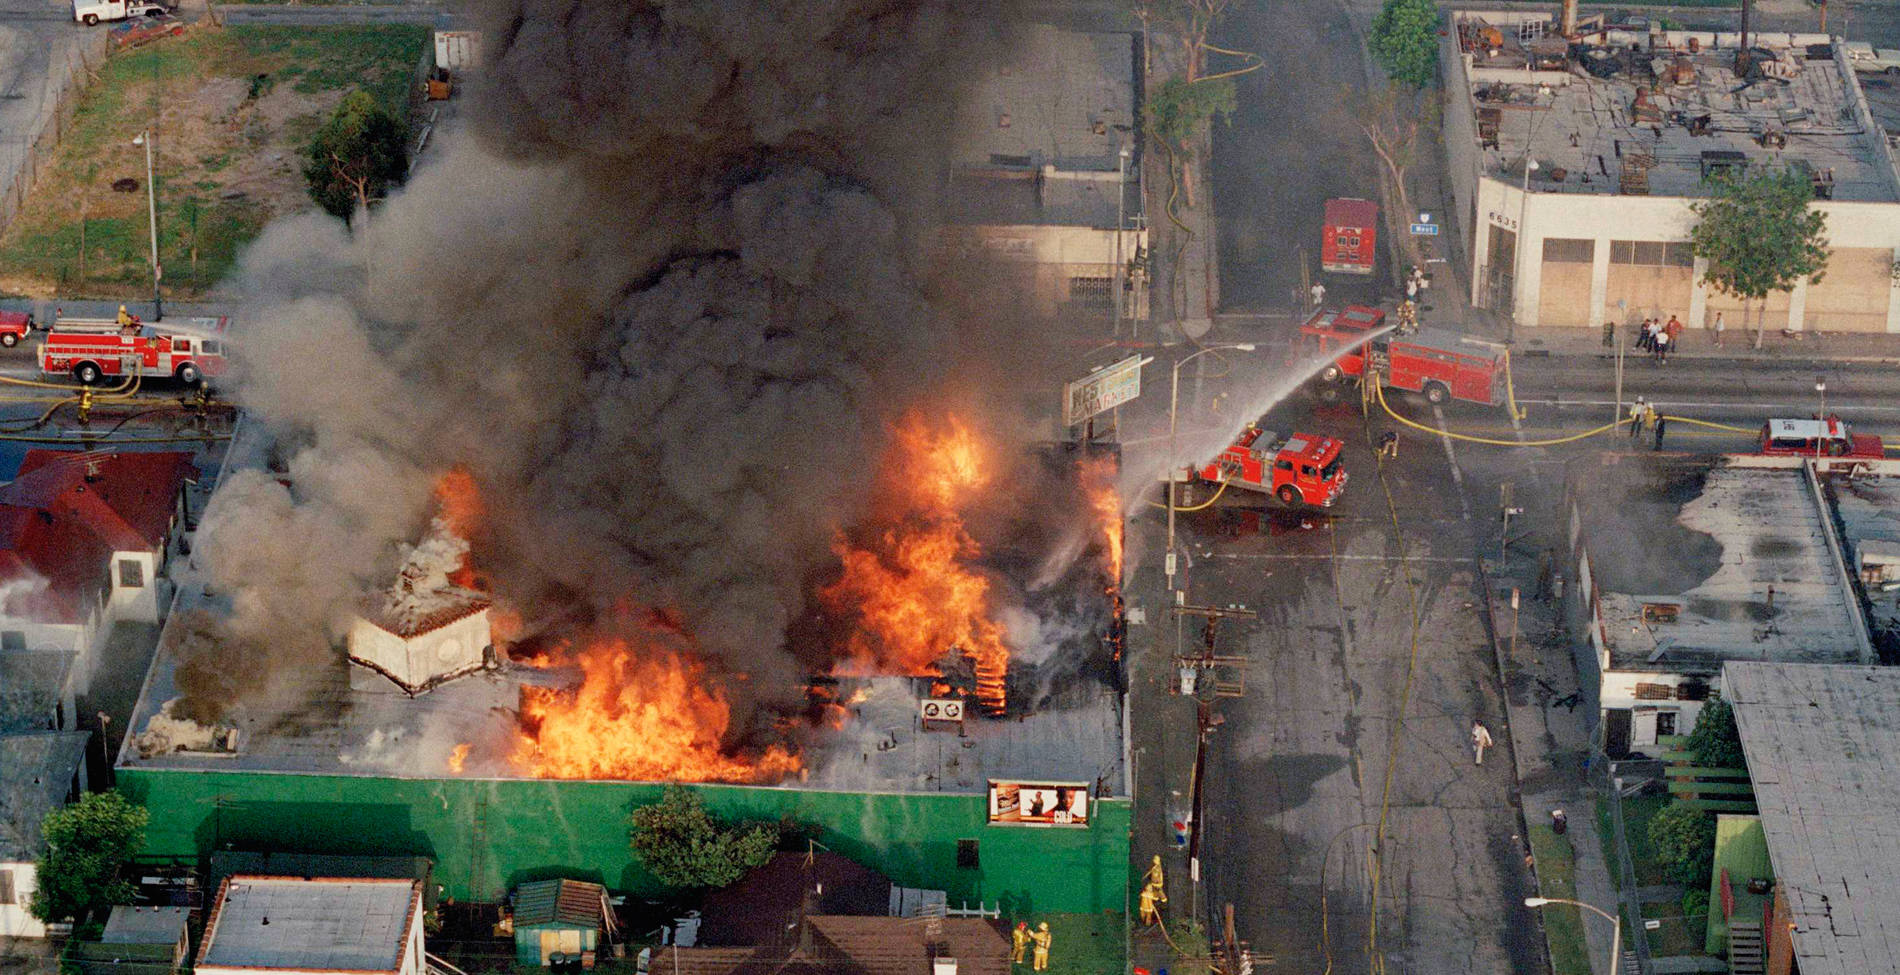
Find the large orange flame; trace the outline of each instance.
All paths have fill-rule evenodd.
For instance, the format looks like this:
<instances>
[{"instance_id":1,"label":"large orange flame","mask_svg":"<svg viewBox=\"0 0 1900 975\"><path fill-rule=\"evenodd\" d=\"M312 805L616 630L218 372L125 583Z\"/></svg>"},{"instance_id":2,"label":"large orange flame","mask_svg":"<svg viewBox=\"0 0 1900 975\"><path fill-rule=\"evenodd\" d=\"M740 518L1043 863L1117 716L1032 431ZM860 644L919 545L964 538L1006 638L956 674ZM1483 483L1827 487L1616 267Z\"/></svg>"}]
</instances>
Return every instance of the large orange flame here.
<instances>
[{"instance_id":1,"label":"large orange flame","mask_svg":"<svg viewBox=\"0 0 1900 975\"><path fill-rule=\"evenodd\" d=\"M774 782L797 772L802 764L797 756L779 745L744 757L729 752L724 741L732 716L724 694L695 659L663 646L632 646L620 640L600 640L583 648L577 658L585 679L573 691L523 687L521 703L525 728L512 758L517 766L545 778L704 782Z\"/></svg>"},{"instance_id":2,"label":"large orange flame","mask_svg":"<svg viewBox=\"0 0 1900 975\"><path fill-rule=\"evenodd\" d=\"M942 656L954 650L972 660L978 702L995 711L1004 708L1009 654L1002 627L992 619L989 579L969 566L982 552L965 528L958 506L989 482L989 467L982 445L967 426L953 417L935 429L913 414L897 427L894 447L887 460L886 478L910 495L910 515L879 535L874 549L859 549L841 534L832 545L843 567L841 578L819 595L830 607L854 616L859 628L848 640L846 671L936 675Z\"/></svg>"},{"instance_id":3,"label":"large orange flame","mask_svg":"<svg viewBox=\"0 0 1900 975\"><path fill-rule=\"evenodd\" d=\"M1090 504L1102 529L1108 564L1107 569L1113 587L1119 588L1123 567L1124 523L1121 500L1117 486L1118 471L1116 461L1110 456L1105 455L1082 464L1083 484Z\"/></svg>"},{"instance_id":4,"label":"large orange flame","mask_svg":"<svg viewBox=\"0 0 1900 975\"><path fill-rule=\"evenodd\" d=\"M471 472L465 467L458 465L451 468L439 477L434 487L435 516L439 529L464 541L472 541L484 517L484 509L478 487ZM465 557L460 568L450 574L450 583L466 588L483 589L472 566L472 558Z\"/></svg>"}]
</instances>

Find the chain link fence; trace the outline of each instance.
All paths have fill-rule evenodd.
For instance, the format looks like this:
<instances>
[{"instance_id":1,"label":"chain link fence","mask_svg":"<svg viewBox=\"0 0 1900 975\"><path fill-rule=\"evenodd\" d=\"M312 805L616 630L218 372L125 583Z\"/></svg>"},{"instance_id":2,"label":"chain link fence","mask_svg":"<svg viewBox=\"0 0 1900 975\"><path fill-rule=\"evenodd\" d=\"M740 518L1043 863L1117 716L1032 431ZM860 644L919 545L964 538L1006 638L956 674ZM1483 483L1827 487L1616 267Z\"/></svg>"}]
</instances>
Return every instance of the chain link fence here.
<instances>
[{"instance_id":1,"label":"chain link fence","mask_svg":"<svg viewBox=\"0 0 1900 975\"><path fill-rule=\"evenodd\" d=\"M78 34L48 38L13 29L0 34L0 52L10 47L22 66L10 89L0 93L0 233L18 216L42 168L51 165L55 151L70 124L81 93L108 56L110 42L108 30L101 28Z\"/></svg>"}]
</instances>

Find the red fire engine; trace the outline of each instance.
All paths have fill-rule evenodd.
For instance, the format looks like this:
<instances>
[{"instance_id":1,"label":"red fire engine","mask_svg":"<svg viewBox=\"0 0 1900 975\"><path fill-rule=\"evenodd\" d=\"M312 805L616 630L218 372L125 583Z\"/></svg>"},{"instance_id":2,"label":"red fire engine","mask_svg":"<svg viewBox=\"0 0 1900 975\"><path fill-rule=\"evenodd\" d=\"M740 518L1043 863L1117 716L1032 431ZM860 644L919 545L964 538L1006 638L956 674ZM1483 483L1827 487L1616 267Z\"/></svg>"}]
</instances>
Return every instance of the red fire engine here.
<instances>
[{"instance_id":1,"label":"red fire engine","mask_svg":"<svg viewBox=\"0 0 1900 975\"><path fill-rule=\"evenodd\" d=\"M1761 430L1759 453L1772 456L1823 457L1871 459L1884 459L1885 453L1884 444L1878 436L1852 433L1839 416L1831 415L1825 419L1770 419Z\"/></svg>"},{"instance_id":2,"label":"red fire engine","mask_svg":"<svg viewBox=\"0 0 1900 975\"><path fill-rule=\"evenodd\" d=\"M146 378L174 378L189 385L224 373L226 365L225 330L227 318L192 318L180 323L138 323L122 326L115 320L57 319L39 347L39 365L44 376L69 375L88 386L103 378L136 374Z\"/></svg>"},{"instance_id":3,"label":"red fire engine","mask_svg":"<svg viewBox=\"0 0 1900 975\"><path fill-rule=\"evenodd\" d=\"M1387 387L1422 393L1435 405L1454 399L1496 406L1505 399L1509 352L1500 345L1441 329L1424 328L1407 335L1384 334L1367 341L1366 334L1384 325L1384 312L1351 305L1342 312L1321 311L1301 326L1300 347L1302 358L1345 350L1318 375L1328 381L1364 376L1368 361Z\"/></svg>"},{"instance_id":4,"label":"red fire engine","mask_svg":"<svg viewBox=\"0 0 1900 975\"><path fill-rule=\"evenodd\" d=\"M1386 316L1384 311L1366 306L1350 305L1341 310L1317 310L1300 328L1300 338L1295 347L1296 360L1309 360L1330 353L1338 356L1318 373L1320 379L1330 382L1363 375L1364 370L1367 335L1384 327Z\"/></svg>"},{"instance_id":5,"label":"red fire engine","mask_svg":"<svg viewBox=\"0 0 1900 975\"><path fill-rule=\"evenodd\" d=\"M1286 504L1332 505L1342 493L1349 477L1341 467L1341 441L1298 432L1283 441L1252 425L1210 463L1194 472L1200 479L1274 495Z\"/></svg>"},{"instance_id":6,"label":"red fire engine","mask_svg":"<svg viewBox=\"0 0 1900 975\"><path fill-rule=\"evenodd\" d=\"M1375 271L1378 209L1375 202L1354 198L1329 199L1325 202L1323 235L1321 243L1321 269L1326 272L1370 276Z\"/></svg>"}]
</instances>

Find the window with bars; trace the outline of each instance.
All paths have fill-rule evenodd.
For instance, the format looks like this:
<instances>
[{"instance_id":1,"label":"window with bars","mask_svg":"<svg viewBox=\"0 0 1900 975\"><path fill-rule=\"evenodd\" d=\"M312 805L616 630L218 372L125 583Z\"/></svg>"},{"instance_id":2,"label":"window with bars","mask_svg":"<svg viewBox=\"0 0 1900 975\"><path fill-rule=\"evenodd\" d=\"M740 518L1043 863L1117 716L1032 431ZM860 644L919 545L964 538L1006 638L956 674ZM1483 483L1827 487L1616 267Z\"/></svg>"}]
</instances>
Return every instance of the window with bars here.
<instances>
[{"instance_id":1,"label":"window with bars","mask_svg":"<svg viewBox=\"0 0 1900 975\"><path fill-rule=\"evenodd\" d=\"M1112 277L1071 277L1069 296L1071 302L1092 308L1107 309L1112 306Z\"/></svg>"},{"instance_id":2,"label":"window with bars","mask_svg":"<svg viewBox=\"0 0 1900 975\"><path fill-rule=\"evenodd\" d=\"M1692 245L1687 242L1618 241L1612 240L1610 258L1613 264L1653 266L1693 267L1694 261Z\"/></svg>"},{"instance_id":3,"label":"window with bars","mask_svg":"<svg viewBox=\"0 0 1900 975\"><path fill-rule=\"evenodd\" d=\"M1543 242L1543 258L1545 262L1560 263L1577 263L1588 264L1594 261L1594 241L1590 239L1546 238Z\"/></svg>"}]
</instances>

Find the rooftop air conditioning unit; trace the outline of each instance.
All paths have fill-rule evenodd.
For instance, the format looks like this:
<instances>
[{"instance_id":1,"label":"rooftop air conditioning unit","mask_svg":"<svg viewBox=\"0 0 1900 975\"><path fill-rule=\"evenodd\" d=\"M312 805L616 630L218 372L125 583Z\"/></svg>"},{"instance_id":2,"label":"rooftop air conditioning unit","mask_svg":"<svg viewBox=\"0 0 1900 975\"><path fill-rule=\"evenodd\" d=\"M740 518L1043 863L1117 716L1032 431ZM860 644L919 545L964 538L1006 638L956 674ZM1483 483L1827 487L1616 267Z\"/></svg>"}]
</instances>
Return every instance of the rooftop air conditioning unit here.
<instances>
[{"instance_id":1,"label":"rooftop air conditioning unit","mask_svg":"<svg viewBox=\"0 0 1900 975\"><path fill-rule=\"evenodd\" d=\"M964 719L965 702L954 699L925 699L920 702L920 716L924 722L961 723Z\"/></svg>"}]
</instances>

